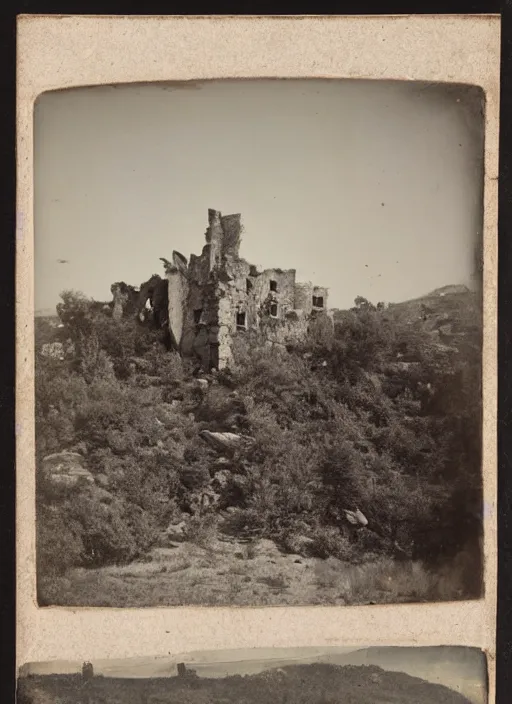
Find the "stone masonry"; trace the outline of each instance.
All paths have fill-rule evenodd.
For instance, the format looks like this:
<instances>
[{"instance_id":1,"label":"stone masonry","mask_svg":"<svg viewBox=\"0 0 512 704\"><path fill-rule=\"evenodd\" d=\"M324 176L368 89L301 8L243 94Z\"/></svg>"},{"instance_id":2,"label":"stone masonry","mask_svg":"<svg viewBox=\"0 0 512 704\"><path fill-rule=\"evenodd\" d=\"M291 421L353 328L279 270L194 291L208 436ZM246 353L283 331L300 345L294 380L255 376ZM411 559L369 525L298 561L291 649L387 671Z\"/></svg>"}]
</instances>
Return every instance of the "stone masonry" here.
<instances>
[{"instance_id":1,"label":"stone masonry","mask_svg":"<svg viewBox=\"0 0 512 704\"><path fill-rule=\"evenodd\" d=\"M333 328L332 317L327 309L328 293L327 288L296 282L296 270L267 269L262 272L239 256L242 229L241 216L237 214L223 216L219 211L209 209L208 214L208 227L205 234L206 242L200 255L191 255L189 262L180 252L173 252L171 262L164 259L165 277L154 276L139 288L135 314L142 321L149 308L158 327L167 328L172 345L183 356L197 357L204 371L226 367L232 359L232 346L235 336L257 331L270 344L284 345L299 341L314 326L320 326L323 334ZM115 301L115 317L123 315L120 309L128 296L117 284L113 290Z\"/></svg>"}]
</instances>

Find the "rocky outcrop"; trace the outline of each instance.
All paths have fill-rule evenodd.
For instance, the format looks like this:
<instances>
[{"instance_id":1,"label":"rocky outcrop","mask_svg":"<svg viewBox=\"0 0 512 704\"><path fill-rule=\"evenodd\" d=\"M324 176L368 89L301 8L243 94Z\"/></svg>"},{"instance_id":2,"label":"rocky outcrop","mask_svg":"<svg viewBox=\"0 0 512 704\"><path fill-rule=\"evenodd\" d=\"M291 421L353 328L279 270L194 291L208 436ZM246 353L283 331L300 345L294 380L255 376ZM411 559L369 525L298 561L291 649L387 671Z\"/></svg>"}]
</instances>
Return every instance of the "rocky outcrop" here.
<instances>
[{"instance_id":1,"label":"rocky outcrop","mask_svg":"<svg viewBox=\"0 0 512 704\"><path fill-rule=\"evenodd\" d=\"M253 442L253 438L250 437L229 432L213 432L206 430L200 431L200 437L214 448L220 451L233 451L247 443Z\"/></svg>"},{"instance_id":2,"label":"rocky outcrop","mask_svg":"<svg viewBox=\"0 0 512 704\"><path fill-rule=\"evenodd\" d=\"M182 520L178 523L170 524L167 528L165 532L165 536L168 540L176 542L180 542L186 540L186 522Z\"/></svg>"},{"instance_id":3,"label":"rocky outcrop","mask_svg":"<svg viewBox=\"0 0 512 704\"><path fill-rule=\"evenodd\" d=\"M344 512L346 519L350 525L364 527L368 525L368 520L360 510L356 508L356 511L346 510L345 508Z\"/></svg>"},{"instance_id":4,"label":"rocky outcrop","mask_svg":"<svg viewBox=\"0 0 512 704\"><path fill-rule=\"evenodd\" d=\"M63 343L58 341L56 342L46 343L42 345L41 350L41 354L45 357L59 360L64 362L65 356L65 351Z\"/></svg>"},{"instance_id":5,"label":"rocky outcrop","mask_svg":"<svg viewBox=\"0 0 512 704\"><path fill-rule=\"evenodd\" d=\"M42 467L46 477L52 484L68 487L73 487L82 482L94 484L94 478L90 471L85 467L85 460L79 453L68 451L63 451L46 456L43 460Z\"/></svg>"}]
</instances>

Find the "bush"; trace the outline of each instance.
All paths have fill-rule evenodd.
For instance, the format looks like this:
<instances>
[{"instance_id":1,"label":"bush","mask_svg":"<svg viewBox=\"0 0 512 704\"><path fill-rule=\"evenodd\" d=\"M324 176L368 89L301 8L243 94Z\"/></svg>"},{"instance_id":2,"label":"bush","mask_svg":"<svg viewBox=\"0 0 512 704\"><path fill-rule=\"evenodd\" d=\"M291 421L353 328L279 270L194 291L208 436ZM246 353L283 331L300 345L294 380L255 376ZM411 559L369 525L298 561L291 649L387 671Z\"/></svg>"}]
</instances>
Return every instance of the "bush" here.
<instances>
[{"instance_id":1,"label":"bush","mask_svg":"<svg viewBox=\"0 0 512 704\"><path fill-rule=\"evenodd\" d=\"M312 532L311 537L313 541L309 547L309 551L313 556L321 558L335 557L344 561L354 561L354 547L342 533L337 528L330 526L318 526Z\"/></svg>"},{"instance_id":2,"label":"bush","mask_svg":"<svg viewBox=\"0 0 512 704\"><path fill-rule=\"evenodd\" d=\"M38 557L57 573L77 564L104 564L127 561L147 550L178 508L193 513L197 493L215 486L220 495L218 510L231 509L222 529L236 534L268 538L292 552L297 537L308 537L308 550L321 557L333 556L354 563L392 555L394 544L432 565L436 555L446 561L466 551L467 536L474 546L480 537L482 508L481 475L481 388L478 329L471 314L459 313L465 329L464 353L454 354L455 344L440 346L431 324L416 316L413 305L385 308L360 298L350 310L338 316L333 337L313 326L311 336L288 350L250 334L235 338L233 365L218 373L205 392L192 378L190 364L161 345L160 333L129 320L117 321L79 293L65 292L58 312L65 327L55 333L75 343L75 358L64 362L38 357L36 361L36 416L38 456L80 445L92 473L101 478L113 498L108 502L92 489L57 494L39 481ZM229 456L229 477L217 487L218 455L198 435L202 429L244 433L253 439ZM368 519L368 528L347 539L345 511L359 508ZM215 514L193 516L191 527L208 540L217 528ZM52 533L59 534L63 549L50 551ZM41 340L52 341L50 327L39 325Z\"/></svg>"}]
</instances>

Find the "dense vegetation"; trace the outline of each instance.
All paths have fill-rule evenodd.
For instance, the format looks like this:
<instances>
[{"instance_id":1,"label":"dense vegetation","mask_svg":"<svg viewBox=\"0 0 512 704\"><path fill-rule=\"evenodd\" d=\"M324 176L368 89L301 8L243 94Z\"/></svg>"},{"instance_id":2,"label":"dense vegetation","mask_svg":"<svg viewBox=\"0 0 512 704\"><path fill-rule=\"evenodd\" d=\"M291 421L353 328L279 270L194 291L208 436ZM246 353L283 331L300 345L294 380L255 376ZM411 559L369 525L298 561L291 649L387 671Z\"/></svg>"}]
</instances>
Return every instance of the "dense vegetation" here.
<instances>
[{"instance_id":1,"label":"dense vegetation","mask_svg":"<svg viewBox=\"0 0 512 704\"><path fill-rule=\"evenodd\" d=\"M376 666L350 666L342 667L324 664L291 666L278 670L271 670L256 675L234 676L216 679L178 677L143 679L119 679L96 677L84 686L80 676L30 676L20 679L18 690L18 704L80 704L85 701L89 704L139 704L144 701L153 704L305 704L383 704L390 702L397 704L469 704L465 697L445 687L429 683L402 673L385 671Z\"/></svg>"},{"instance_id":2,"label":"dense vegetation","mask_svg":"<svg viewBox=\"0 0 512 704\"><path fill-rule=\"evenodd\" d=\"M165 349L158 331L129 319L114 321L108 308L66 291L58 308L60 327L36 318L37 542L40 585L72 567L117 564L133 560L158 543L167 526L184 520L189 540L202 540L219 531L252 540L263 537L273 540L284 550L361 564L384 556L420 560L431 570L467 552L464 597L480 595L481 467L481 334L479 297L467 291L386 307L358 298L351 310L337 313L334 336L319 334L290 349L270 347L251 334L238 336L233 367L207 377L208 384L199 384L193 373L194 364ZM45 456L65 449L80 453L94 480L70 488L56 485L43 470ZM199 436L204 430L233 432L251 439L221 454ZM349 532L345 511L358 509L368 518L368 528ZM41 354L42 345L59 340L68 345L64 360ZM210 509L201 508L205 490L217 497Z\"/></svg>"}]
</instances>

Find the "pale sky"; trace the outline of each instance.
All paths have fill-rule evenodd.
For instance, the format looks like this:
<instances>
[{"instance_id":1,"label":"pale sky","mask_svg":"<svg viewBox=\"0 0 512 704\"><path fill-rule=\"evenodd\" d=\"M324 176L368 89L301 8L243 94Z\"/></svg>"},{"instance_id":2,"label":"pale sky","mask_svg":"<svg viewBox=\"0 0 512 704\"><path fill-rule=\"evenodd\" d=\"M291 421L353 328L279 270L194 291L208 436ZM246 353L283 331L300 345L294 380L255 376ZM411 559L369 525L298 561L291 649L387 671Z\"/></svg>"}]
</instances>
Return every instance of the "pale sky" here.
<instances>
[{"instance_id":1,"label":"pale sky","mask_svg":"<svg viewBox=\"0 0 512 704\"><path fill-rule=\"evenodd\" d=\"M163 270L159 257L170 259L174 248L187 256L202 252L208 208L241 213L245 229L240 255L259 267L297 268L297 278L330 288L329 306L348 308L357 295L392 302L410 299L447 284L470 284L474 268L474 248L481 229L483 133L479 91L458 86L429 86L407 82L263 80L201 83L185 87L155 85L89 88L43 94L35 109L35 310L54 308L62 290L72 288L99 300L111 300L110 283L121 280L137 285Z\"/></svg>"}]
</instances>

